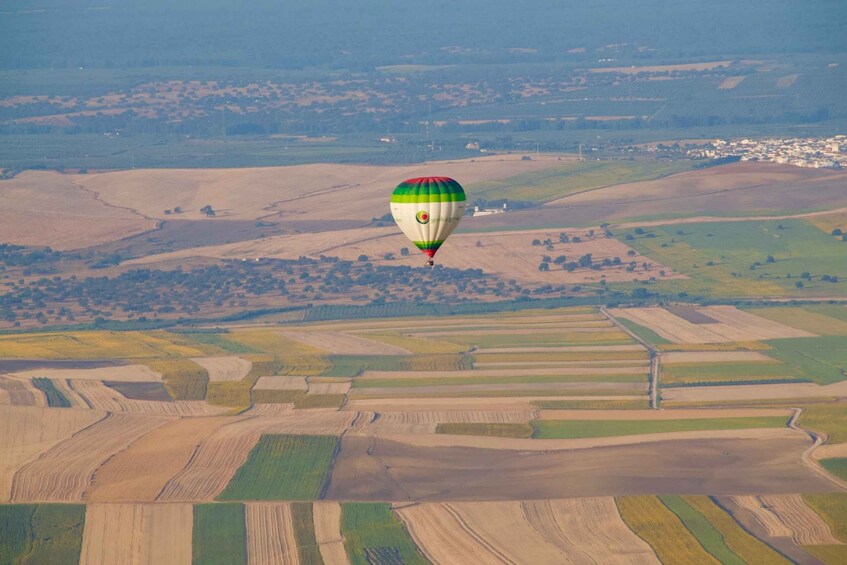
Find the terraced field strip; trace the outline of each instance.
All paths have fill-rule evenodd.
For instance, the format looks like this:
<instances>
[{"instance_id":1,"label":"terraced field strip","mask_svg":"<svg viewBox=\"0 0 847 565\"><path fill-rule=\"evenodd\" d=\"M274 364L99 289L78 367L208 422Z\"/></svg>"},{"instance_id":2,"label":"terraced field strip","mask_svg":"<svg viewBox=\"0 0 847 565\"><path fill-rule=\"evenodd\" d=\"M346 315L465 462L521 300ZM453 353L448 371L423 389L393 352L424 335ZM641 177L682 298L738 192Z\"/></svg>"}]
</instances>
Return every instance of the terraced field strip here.
<instances>
[{"instance_id":1,"label":"terraced field strip","mask_svg":"<svg viewBox=\"0 0 847 565\"><path fill-rule=\"evenodd\" d=\"M353 381L352 387L357 389L380 388L414 388L436 386L495 385L514 385L548 383L588 383L595 382L618 383L632 383L647 382L647 370L642 367L617 367L608 369L568 369L558 370L552 374L544 374L547 369L503 371L498 375L485 375L494 371L475 371L465 376L417 377L413 374L392 378L382 376L375 378L359 377ZM338 385L336 393L344 394L349 391L350 385L345 383L346 387ZM310 389L318 385L310 385Z\"/></svg>"},{"instance_id":2,"label":"terraced field strip","mask_svg":"<svg viewBox=\"0 0 847 565\"><path fill-rule=\"evenodd\" d=\"M345 550L343 538L341 532L341 504L336 502L316 502L312 504L314 524L314 532L323 562L327 565L348 565L350 561Z\"/></svg>"},{"instance_id":3,"label":"terraced field strip","mask_svg":"<svg viewBox=\"0 0 847 565\"><path fill-rule=\"evenodd\" d=\"M579 332L573 331L549 333L540 333L531 331L527 333L477 334L450 335L449 341L469 346L475 346L481 348L516 347L558 347L588 345L625 345L632 342L626 333L618 331L608 331L603 328L595 328L604 331L585 331Z\"/></svg>"},{"instance_id":4,"label":"terraced field strip","mask_svg":"<svg viewBox=\"0 0 847 565\"><path fill-rule=\"evenodd\" d=\"M297 331L283 332L282 335L287 338L329 353L336 354L365 355L410 355L410 351L402 347L383 342L371 340L359 335L352 335L348 333L331 331L321 331L303 328Z\"/></svg>"},{"instance_id":5,"label":"terraced field strip","mask_svg":"<svg viewBox=\"0 0 847 565\"><path fill-rule=\"evenodd\" d=\"M639 420L628 419L610 420L587 419L581 420L536 420L531 423L534 430L532 437L540 439L560 439L619 436L712 430L725 430L775 428L785 428L789 418L785 416L762 416L756 417L722 418L706 418Z\"/></svg>"},{"instance_id":6,"label":"terraced field strip","mask_svg":"<svg viewBox=\"0 0 847 565\"><path fill-rule=\"evenodd\" d=\"M253 388L254 392L258 390L277 390L308 391L307 377L301 376L264 376L259 378Z\"/></svg>"},{"instance_id":7,"label":"terraced field strip","mask_svg":"<svg viewBox=\"0 0 847 565\"><path fill-rule=\"evenodd\" d=\"M641 399L635 398L628 398L624 399L606 399L588 400L584 399L562 400L541 400L533 401L532 405L541 410L576 410L580 411L593 410L645 410L650 408L650 401L646 398Z\"/></svg>"},{"instance_id":8,"label":"terraced field strip","mask_svg":"<svg viewBox=\"0 0 847 565\"><path fill-rule=\"evenodd\" d=\"M290 357L319 357L329 352L322 349L296 341L285 335L282 331L271 329L243 328L245 329L234 329L227 335L227 339L265 353L277 356L281 358Z\"/></svg>"},{"instance_id":9,"label":"terraced field strip","mask_svg":"<svg viewBox=\"0 0 847 565\"><path fill-rule=\"evenodd\" d=\"M409 565L422 565L428 562L419 551L402 522L393 514L388 503L350 503L342 503L341 520L341 530L347 554L352 565L369 565L373 563L403 563Z\"/></svg>"},{"instance_id":10,"label":"terraced field strip","mask_svg":"<svg viewBox=\"0 0 847 565\"><path fill-rule=\"evenodd\" d=\"M88 565L100 564L133 563L154 565L161 563L188 564L192 562L192 544L193 512L190 504L149 505L139 504L89 504L86 509L84 533L82 539L82 554L80 563Z\"/></svg>"},{"instance_id":11,"label":"terraced field strip","mask_svg":"<svg viewBox=\"0 0 847 565\"><path fill-rule=\"evenodd\" d=\"M838 493L814 494L806 494L802 495L803 500L827 525L834 536L840 543L836 545L810 545L804 546L805 550L811 553L826 563L842 563L847 562L847 494L840 492Z\"/></svg>"},{"instance_id":12,"label":"terraced field strip","mask_svg":"<svg viewBox=\"0 0 847 565\"><path fill-rule=\"evenodd\" d=\"M25 504L8 505L2 504L0 510L0 561L7 563L58 564L79 562L81 551L85 518L85 507L81 505L57 504L43 504L39 505Z\"/></svg>"},{"instance_id":13,"label":"terraced field strip","mask_svg":"<svg viewBox=\"0 0 847 565\"><path fill-rule=\"evenodd\" d=\"M316 537L315 526L315 518L313 508L313 504L309 502L294 502L290 504L294 535L296 541L299 561L306 564L322 564L324 560Z\"/></svg>"},{"instance_id":14,"label":"terraced field strip","mask_svg":"<svg viewBox=\"0 0 847 565\"><path fill-rule=\"evenodd\" d=\"M694 386L715 383L733 384L731 383L747 384L777 382L795 382L808 380L803 373L790 366L774 361L772 362L743 362L662 364L662 373L661 386L665 387L688 386Z\"/></svg>"},{"instance_id":15,"label":"terraced field strip","mask_svg":"<svg viewBox=\"0 0 847 565\"><path fill-rule=\"evenodd\" d=\"M578 381L576 382L480 384L454 385L439 385L412 387L378 387L352 388L349 394L351 399L404 397L409 398L422 398L505 397L514 396L520 397L569 396L620 396L625 395L638 396L647 394L647 382L628 382Z\"/></svg>"},{"instance_id":16,"label":"terraced field strip","mask_svg":"<svg viewBox=\"0 0 847 565\"><path fill-rule=\"evenodd\" d=\"M693 508L679 496L667 495L658 497L666 506L679 517L683 524L695 537L704 549L725 565L745 565L745 561L729 548L720 532L700 513Z\"/></svg>"},{"instance_id":17,"label":"terraced field strip","mask_svg":"<svg viewBox=\"0 0 847 565\"><path fill-rule=\"evenodd\" d=\"M183 418L166 424L154 430L111 458L97 470L92 484L85 494L86 500L93 502L153 502L168 482L187 465L201 443L227 422L226 418Z\"/></svg>"},{"instance_id":18,"label":"terraced field strip","mask_svg":"<svg viewBox=\"0 0 847 565\"><path fill-rule=\"evenodd\" d=\"M295 565L299 565L300 561L295 537L290 505L285 503L247 503L245 508L247 547L247 564L285 563Z\"/></svg>"},{"instance_id":19,"label":"terraced field strip","mask_svg":"<svg viewBox=\"0 0 847 565\"><path fill-rule=\"evenodd\" d=\"M3 396L9 400L6 403L16 406L32 406L47 407L47 402L46 395L34 386L31 380L27 379L11 378L0 375L0 388L3 392Z\"/></svg>"},{"instance_id":20,"label":"terraced field strip","mask_svg":"<svg viewBox=\"0 0 847 565\"><path fill-rule=\"evenodd\" d=\"M46 408L0 405L0 503L10 500L13 479L18 470L25 465L38 459L40 455L106 416L104 412L77 409L55 410Z\"/></svg>"},{"instance_id":21,"label":"terraced field strip","mask_svg":"<svg viewBox=\"0 0 847 565\"><path fill-rule=\"evenodd\" d=\"M770 400L793 401L797 399L833 399L847 395L847 381L822 386L812 383L793 383L742 385L728 385L724 386L714 385L698 387L674 387L663 389L662 396L665 401L682 402L705 402L719 404L724 401L748 401L757 402Z\"/></svg>"},{"instance_id":22,"label":"terraced field strip","mask_svg":"<svg viewBox=\"0 0 847 565\"><path fill-rule=\"evenodd\" d=\"M238 470L230 482L218 498L222 500L310 500L318 498L330 476L332 460L338 447L338 437L332 436L264 435L252 450L246 462Z\"/></svg>"},{"instance_id":23,"label":"terraced field strip","mask_svg":"<svg viewBox=\"0 0 847 565\"><path fill-rule=\"evenodd\" d=\"M193 562L197 564L210 565L229 565L248 562L246 521L244 504L239 503L212 503L194 505L193 516Z\"/></svg>"},{"instance_id":24,"label":"terraced field strip","mask_svg":"<svg viewBox=\"0 0 847 565\"><path fill-rule=\"evenodd\" d=\"M575 410L557 410L545 409L540 411L537 420L607 420L622 421L626 420L641 421L647 420L651 421L688 420L739 418L782 418L786 423L794 412L787 408L722 408L718 409L680 409L648 410L595 410L591 411Z\"/></svg>"},{"instance_id":25,"label":"terraced field strip","mask_svg":"<svg viewBox=\"0 0 847 565\"><path fill-rule=\"evenodd\" d=\"M111 387L105 385L99 381L81 380L83 381L69 381L72 390L82 397L87 405L95 409L117 413L131 413L158 416L213 416L228 412L225 408L214 406L204 401L182 400L170 401L136 400L127 398Z\"/></svg>"},{"instance_id":26,"label":"terraced field strip","mask_svg":"<svg viewBox=\"0 0 847 565\"><path fill-rule=\"evenodd\" d=\"M792 562L786 559L772 548L747 532L728 514L707 496L685 496L681 498L693 509L698 512L716 529L728 548L745 563L762 563L788 565Z\"/></svg>"},{"instance_id":27,"label":"terraced field strip","mask_svg":"<svg viewBox=\"0 0 847 565\"><path fill-rule=\"evenodd\" d=\"M778 361L770 357L759 351L668 351L663 354L663 366L675 365L675 364L726 363L762 362L771 363L778 363Z\"/></svg>"},{"instance_id":28,"label":"terraced field strip","mask_svg":"<svg viewBox=\"0 0 847 565\"><path fill-rule=\"evenodd\" d=\"M50 379L42 377L37 377L32 379L33 386L42 392L46 397L48 407L61 408L68 408L72 405L70 402L60 390L56 388L55 384Z\"/></svg>"},{"instance_id":29,"label":"terraced field strip","mask_svg":"<svg viewBox=\"0 0 847 565\"><path fill-rule=\"evenodd\" d=\"M101 331L72 331L57 333L34 333L0 336L0 358L42 359L134 359L155 358L167 356L204 356L208 350L204 345L194 343L167 332L147 332L131 331L123 332Z\"/></svg>"},{"instance_id":30,"label":"terraced field strip","mask_svg":"<svg viewBox=\"0 0 847 565\"><path fill-rule=\"evenodd\" d=\"M826 336L823 337L774 340L767 342L771 349L768 354L790 366L799 374L821 385L844 382L847 371L847 336Z\"/></svg>"},{"instance_id":31,"label":"terraced field strip","mask_svg":"<svg viewBox=\"0 0 847 565\"><path fill-rule=\"evenodd\" d=\"M690 563L718 565L719 561L709 554L675 514L669 509L655 496L628 496L616 498L617 507L624 522L631 530L648 544L662 563Z\"/></svg>"},{"instance_id":32,"label":"terraced field strip","mask_svg":"<svg viewBox=\"0 0 847 565\"><path fill-rule=\"evenodd\" d=\"M786 495L782 496L770 495L761 497L762 503L772 511L792 533L791 538L799 545L840 545L844 543L833 535L828 524L805 503L802 495Z\"/></svg>"},{"instance_id":33,"label":"terraced field strip","mask_svg":"<svg viewBox=\"0 0 847 565\"><path fill-rule=\"evenodd\" d=\"M533 427L529 424L511 423L444 423L436 425L435 432L443 434L488 436L499 437L528 438L532 436L534 431Z\"/></svg>"},{"instance_id":34,"label":"terraced field strip","mask_svg":"<svg viewBox=\"0 0 847 565\"><path fill-rule=\"evenodd\" d=\"M95 471L113 455L123 450L139 438L172 420L168 418L125 414L110 414L45 452L38 458L21 467L14 477L11 492L11 501L80 501L84 493L91 483Z\"/></svg>"},{"instance_id":35,"label":"terraced field strip","mask_svg":"<svg viewBox=\"0 0 847 565\"><path fill-rule=\"evenodd\" d=\"M263 434L309 434L316 435L339 434L351 427L359 415L355 412L296 411L286 410L285 415L267 416L242 416L221 427L201 443L186 466L167 483L158 497L159 501L197 501L212 500L225 488L239 468L244 464L253 448Z\"/></svg>"},{"instance_id":36,"label":"terraced field strip","mask_svg":"<svg viewBox=\"0 0 847 565\"><path fill-rule=\"evenodd\" d=\"M43 377L51 379L92 380L106 380L122 382L162 382L162 374L143 364L130 364L91 368L48 368L18 371L9 374L15 378L28 379Z\"/></svg>"}]
</instances>

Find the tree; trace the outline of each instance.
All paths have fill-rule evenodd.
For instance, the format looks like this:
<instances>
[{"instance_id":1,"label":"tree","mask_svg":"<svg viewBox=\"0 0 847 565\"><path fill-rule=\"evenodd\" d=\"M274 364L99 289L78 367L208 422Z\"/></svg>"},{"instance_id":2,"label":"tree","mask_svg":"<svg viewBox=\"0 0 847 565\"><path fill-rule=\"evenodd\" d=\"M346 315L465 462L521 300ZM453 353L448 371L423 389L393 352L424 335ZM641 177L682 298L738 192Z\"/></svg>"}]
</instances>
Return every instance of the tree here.
<instances>
[{"instance_id":1,"label":"tree","mask_svg":"<svg viewBox=\"0 0 847 565\"><path fill-rule=\"evenodd\" d=\"M775 258L771 255L767 255L766 260L767 263L773 263L775 262Z\"/></svg>"},{"instance_id":2,"label":"tree","mask_svg":"<svg viewBox=\"0 0 847 565\"><path fill-rule=\"evenodd\" d=\"M803 288L804 287L804 283L801 281L797 281L795 284L795 286L799 289Z\"/></svg>"},{"instance_id":3,"label":"tree","mask_svg":"<svg viewBox=\"0 0 847 565\"><path fill-rule=\"evenodd\" d=\"M836 228L832 230L831 235L834 236L839 236L843 235L843 233L842 229L838 228Z\"/></svg>"},{"instance_id":4,"label":"tree","mask_svg":"<svg viewBox=\"0 0 847 565\"><path fill-rule=\"evenodd\" d=\"M532 242L532 246L540 246L541 244L541 243L540 239L534 239Z\"/></svg>"},{"instance_id":5,"label":"tree","mask_svg":"<svg viewBox=\"0 0 847 565\"><path fill-rule=\"evenodd\" d=\"M560 233L559 236L559 242L562 243L567 243L569 242L569 238L567 234L565 233Z\"/></svg>"},{"instance_id":6,"label":"tree","mask_svg":"<svg viewBox=\"0 0 847 565\"><path fill-rule=\"evenodd\" d=\"M549 263L545 262L541 262L538 267L539 271L544 272L550 271L549 270Z\"/></svg>"},{"instance_id":7,"label":"tree","mask_svg":"<svg viewBox=\"0 0 847 565\"><path fill-rule=\"evenodd\" d=\"M400 249L400 252L401 256L408 256L409 254L409 249L406 247L404 247Z\"/></svg>"},{"instance_id":8,"label":"tree","mask_svg":"<svg viewBox=\"0 0 847 565\"><path fill-rule=\"evenodd\" d=\"M368 257L369 256L362 254L358 256L358 261L362 262L366 262L368 261Z\"/></svg>"},{"instance_id":9,"label":"tree","mask_svg":"<svg viewBox=\"0 0 847 565\"><path fill-rule=\"evenodd\" d=\"M200 209L200 212L204 214L208 217L214 217L216 214L212 207L212 206L207 204Z\"/></svg>"}]
</instances>

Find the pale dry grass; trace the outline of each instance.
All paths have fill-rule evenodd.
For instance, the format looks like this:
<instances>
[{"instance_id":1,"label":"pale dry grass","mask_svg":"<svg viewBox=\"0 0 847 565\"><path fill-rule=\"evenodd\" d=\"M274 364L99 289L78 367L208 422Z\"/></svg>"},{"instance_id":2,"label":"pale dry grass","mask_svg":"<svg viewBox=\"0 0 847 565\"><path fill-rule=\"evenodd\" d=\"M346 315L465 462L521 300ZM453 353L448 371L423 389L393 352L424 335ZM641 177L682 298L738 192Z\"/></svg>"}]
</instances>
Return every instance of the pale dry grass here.
<instances>
[{"instance_id":1,"label":"pale dry grass","mask_svg":"<svg viewBox=\"0 0 847 565\"><path fill-rule=\"evenodd\" d=\"M772 358L768 357L762 353L757 351L671 351L662 354L663 365L679 363L717 363L740 362L777 362Z\"/></svg>"},{"instance_id":2,"label":"pale dry grass","mask_svg":"<svg viewBox=\"0 0 847 565\"><path fill-rule=\"evenodd\" d=\"M86 492L86 499L93 502L153 502L170 479L185 467L201 442L216 431L221 426L228 422L228 418L182 418L157 428L111 458L96 472L91 486Z\"/></svg>"},{"instance_id":3,"label":"pale dry grass","mask_svg":"<svg viewBox=\"0 0 847 565\"><path fill-rule=\"evenodd\" d=\"M300 390L305 392L309 387L306 377L296 376L265 376L259 378L252 390Z\"/></svg>"},{"instance_id":4,"label":"pale dry grass","mask_svg":"<svg viewBox=\"0 0 847 565\"><path fill-rule=\"evenodd\" d=\"M192 559L193 510L191 504L159 504L153 505L131 504L91 504L87 506L80 563L84 565L107 565L120 563L129 565L190 564Z\"/></svg>"},{"instance_id":5,"label":"pale dry grass","mask_svg":"<svg viewBox=\"0 0 847 565\"><path fill-rule=\"evenodd\" d=\"M229 411L227 407L214 406L204 401L160 401L128 399L112 388L105 385L99 381L81 380L83 381L69 381L72 389L80 395L91 408L114 412L120 412L166 416L211 416L225 413Z\"/></svg>"},{"instance_id":6,"label":"pale dry grass","mask_svg":"<svg viewBox=\"0 0 847 565\"><path fill-rule=\"evenodd\" d=\"M209 357L191 358L191 360L201 366L207 371L210 382L224 382L241 381L247 376L252 367L252 363L245 359L235 356L225 356L221 357Z\"/></svg>"},{"instance_id":7,"label":"pale dry grass","mask_svg":"<svg viewBox=\"0 0 847 565\"><path fill-rule=\"evenodd\" d=\"M281 332L283 336L332 354L371 355L410 355L409 351L401 347L367 339L363 337L349 334L343 332L302 330Z\"/></svg>"},{"instance_id":8,"label":"pale dry grass","mask_svg":"<svg viewBox=\"0 0 847 565\"><path fill-rule=\"evenodd\" d=\"M719 418L734 418L779 416L787 418L793 414L792 410L778 408L774 409L762 408L729 408L725 409L674 409L652 410L542 410L537 418L543 420L623 420L646 421L702 419Z\"/></svg>"},{"instance_id":9,"label":"pale dry grass","mask_svg":"<svg viewBox=\"0 0 847 565\"><path fill-rule=\"evenodd\" d=\"M286 503L246 503L245 508L245 515L247 539L247 550L248 564L264 565L278 563L282 564L299 565L300 562L294 530L290 504Z\"/></svg>"},{"instance_id":10,"label":"pale dry grass","mask_svg":"<svg viewBox=\"0 0 847 565\"><path fill-rule=\"evenodd\" d=\"M662 400L677 402L716 402L736 400L775 400L784 399L838 397L847 395L847 380L827 385L819 385L812 383L798 383L747 385L708 386L696 387L680 387L662 389Z\"/></svg>"},{"instance_id":11,"label":"pale dry grass","mask_svg":"<svg viewBox=\"0 0 847 565\"><path fill-rule=\"evenodd\" d=\"M723 90L731 90L737 87L746 77L746 74L741 76L732 76L725 78L722 82L718 87L718 89Z\"/></svg>"},{"instance_id":12,"label":"pale dry grass","mask_svg":"<svg viewBox=\"0 0 847 565\"><path fill-rule=\"evenodd\" d=\"M97 469L117 453L123 450L146 434L171 420L167 418L126 414L110 414L43 453L39 458L24 465L14 476L11 493L11 500L17 502L63 502L80 501L90 484Z\"/></svg>"},{"instance_id":13,"label":"pale dry grass","mask_svg":"<svg viewBox=\"0 0 847 565\"><path fill-rule=\"evenodd\" d=\"M321 502L313 503L313 515L315 535L325 565L349 565L350 561L344 546L344 539L341 533L341 505L337 502Z\"/></svg>"},{"instance_id":14,"label":"pale dry grass","mask_svg":"<svg viewBox=\"0 0 847 565\"><path fill-rule=\"evenodd\" d=\"M602 67L589 69L591 73L616 73L627 74L650 73L681 71L701 71L710 70L731 65L734 61L728 60L699 63L689 63L669 65L641 66L617 67Z\"/></svg>"},{"instance_id":15,"label":"pale dry grass","mask_svg":"<svg viewBox=\"0 0 847 565\"><path fill-rule=\"evenodd\" d=\"M309 382L308 387L308 394L322 394L326 395L347 394L351 387L351 382L325 383L319 383Z\"/></svg>"},{"instance_id":16,"label":"pale dry grass","mask_svg":"<svg viewBox=\"0 0 847 565\"><path fill-rule=\"evenodd\" d=\"M8 406L0 406L0 503L10 500L13 477L18 470L58 444L106 416L104 412L89 410L65 409L52 409L36 407Z\"/></svg>"},{"instance_id":17,"label":"pale dry grass","mask_svg":"<svg viewBox=\"0 0 847 565\"><path fill-rule=\"evenodd\" d=\"M345 410L371 411L375 412L390 411L407 411L411 412L420 411L485 410L533 410L533 401L568 400L632 400L633 396L613 395L583 396L534 396L529 393L525 396L473 398L474 397L448 398L405 398L401 397L373 399L349 399L345 405Z\"/></svg>"}]
</instances>

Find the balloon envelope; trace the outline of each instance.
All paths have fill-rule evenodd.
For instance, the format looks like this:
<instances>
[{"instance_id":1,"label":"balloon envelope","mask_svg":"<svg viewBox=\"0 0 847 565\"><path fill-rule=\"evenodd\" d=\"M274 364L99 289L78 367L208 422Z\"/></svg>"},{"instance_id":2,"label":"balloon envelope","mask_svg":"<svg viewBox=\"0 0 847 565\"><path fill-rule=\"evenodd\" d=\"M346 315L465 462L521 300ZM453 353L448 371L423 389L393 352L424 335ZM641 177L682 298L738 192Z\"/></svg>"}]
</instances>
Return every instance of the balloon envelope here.
<instances>
[{"instance_id":1,"label":"balloon envelope","mask_svg":"<svg viewBox=\"0 0 847 565\"><path fill-rule=\"evenodd\" d=\"M449 235L455 230L464 214L466 206L466 197L464 191L457 181L447 177L423 177L405 180L396 187L392 195L390 205L393 218L405 235L426 255L432 258Z\"/></svg>"}]
</instances>

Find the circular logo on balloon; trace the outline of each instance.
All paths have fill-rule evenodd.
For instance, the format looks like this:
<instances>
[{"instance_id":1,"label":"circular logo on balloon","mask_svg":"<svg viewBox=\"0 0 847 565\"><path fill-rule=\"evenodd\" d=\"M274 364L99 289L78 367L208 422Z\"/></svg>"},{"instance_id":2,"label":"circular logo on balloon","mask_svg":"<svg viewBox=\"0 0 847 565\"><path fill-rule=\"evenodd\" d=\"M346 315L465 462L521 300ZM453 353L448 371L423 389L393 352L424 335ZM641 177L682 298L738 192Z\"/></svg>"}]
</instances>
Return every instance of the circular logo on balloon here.
<instances>
[{"instance_id":1,"label":"circular logo on balloon","mask_svg":"<svg viewBox=\"0 0 847 565\"><path fill-rule=\"evenodd\" d=\"M417 212L416 217L416 221L421 224L426 224L430 221L430 216L428 212L422 210L422 211Z\"/></svg>"}]
</instances>

